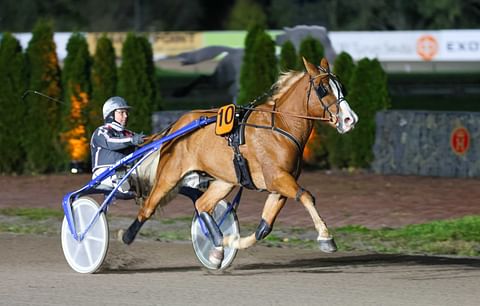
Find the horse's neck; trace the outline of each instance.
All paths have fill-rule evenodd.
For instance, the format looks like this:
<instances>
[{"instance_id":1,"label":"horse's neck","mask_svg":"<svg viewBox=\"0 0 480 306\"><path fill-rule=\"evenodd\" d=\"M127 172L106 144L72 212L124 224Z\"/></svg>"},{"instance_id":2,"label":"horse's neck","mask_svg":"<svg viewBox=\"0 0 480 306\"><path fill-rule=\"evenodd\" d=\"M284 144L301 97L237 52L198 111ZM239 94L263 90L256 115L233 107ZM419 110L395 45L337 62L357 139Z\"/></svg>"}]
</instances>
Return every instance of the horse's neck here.
<instances>
[{"instance_id":1,"label":"horse's neck","mask_svg":"<svg viewBox=\"0 0 480 306\"><path fill-rule=\"evenodd\" d=\"M308 116L307 102L308 86L308 78L304 77L292 85L290 89L283 95L279 98L276 104L276 110L283 113L287 113L305 116ZM306 143L313 127L313 121L287 115L276 115L277 119L275 125L289 132L303 145Z\"/></svg>"}]
</instances>

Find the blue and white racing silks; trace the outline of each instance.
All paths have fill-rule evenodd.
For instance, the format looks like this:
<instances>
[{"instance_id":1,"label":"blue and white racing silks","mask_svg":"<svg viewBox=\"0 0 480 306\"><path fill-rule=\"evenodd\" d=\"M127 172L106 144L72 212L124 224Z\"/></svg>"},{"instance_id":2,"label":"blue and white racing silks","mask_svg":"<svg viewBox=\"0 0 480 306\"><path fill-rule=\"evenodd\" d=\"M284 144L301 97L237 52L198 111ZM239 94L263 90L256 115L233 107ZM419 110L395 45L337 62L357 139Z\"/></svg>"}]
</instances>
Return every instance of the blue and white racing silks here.
<instances>
[{"instance_id":1,"label":"blue and white racing silks","mask_svg":"<svg viewBox=\"0 0 480 306\"><path fill-rule=\"evenodd\" d=\"M105 168L115 164L116 162L134 151L135 146L132 142L133 133L114 121L114 122L105 124L96 129L92 136L91 141L92 171L93 172L100 168Z\"/></svg>"}]
</instances>

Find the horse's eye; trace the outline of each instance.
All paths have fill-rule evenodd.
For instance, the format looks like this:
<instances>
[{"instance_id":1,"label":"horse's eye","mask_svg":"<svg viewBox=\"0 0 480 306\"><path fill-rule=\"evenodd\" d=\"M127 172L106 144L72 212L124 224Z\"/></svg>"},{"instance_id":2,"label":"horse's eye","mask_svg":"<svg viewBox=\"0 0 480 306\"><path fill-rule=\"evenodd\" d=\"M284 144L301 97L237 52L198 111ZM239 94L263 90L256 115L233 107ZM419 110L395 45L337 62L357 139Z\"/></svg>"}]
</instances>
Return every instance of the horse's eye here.
<instances>
[{"instance_id":1,"label":"horse's eye","mask_svg":"<svg viewBox=\"0 0 480 306\"><path fill-rule=\"evenodd\" d=\"M321 98L325 97L328 93L328 90L323 86L325 85L319 85L316 90L317 91L317 95Z\"/></svg>"}]
</instances>

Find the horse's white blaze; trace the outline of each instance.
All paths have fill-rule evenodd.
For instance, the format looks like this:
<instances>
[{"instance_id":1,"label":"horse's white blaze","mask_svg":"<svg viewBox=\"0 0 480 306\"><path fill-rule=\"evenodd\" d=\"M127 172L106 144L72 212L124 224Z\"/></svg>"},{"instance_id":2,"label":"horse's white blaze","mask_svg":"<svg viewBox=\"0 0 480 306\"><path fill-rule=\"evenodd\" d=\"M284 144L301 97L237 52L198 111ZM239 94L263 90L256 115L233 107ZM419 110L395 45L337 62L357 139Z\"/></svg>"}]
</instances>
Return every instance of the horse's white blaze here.
<instances>
[{"instance_id":1,"label":"horse's white blaze","mask_svg":"<svg viewBox=\"0 0 480 306\"><path fill-rule=\"evenodd\" d=\"M358 121L358 117L356 113L351 109L348 103L345 99L342 90L341 92L341 87L335 79L329 79L329 83L337 100L341 102L338 105L339 109L336 128L337 128L338 132L342 134L347 132L354 128L355 125Z\"/></svg>"},{"instance_id":2,"label":"horse's white blaze","mask_svg":"<svg viewBox=\"0 0 480 306\"><path fill-rule=\"evenodd\" d=\"M338 117L337 130L342 134L347 132L354 128L355 125L358 121L358 117L356 114L350 107L346 100L342 100L339 105L340 110L339 113Z\"/></svg>"}]
</instances>

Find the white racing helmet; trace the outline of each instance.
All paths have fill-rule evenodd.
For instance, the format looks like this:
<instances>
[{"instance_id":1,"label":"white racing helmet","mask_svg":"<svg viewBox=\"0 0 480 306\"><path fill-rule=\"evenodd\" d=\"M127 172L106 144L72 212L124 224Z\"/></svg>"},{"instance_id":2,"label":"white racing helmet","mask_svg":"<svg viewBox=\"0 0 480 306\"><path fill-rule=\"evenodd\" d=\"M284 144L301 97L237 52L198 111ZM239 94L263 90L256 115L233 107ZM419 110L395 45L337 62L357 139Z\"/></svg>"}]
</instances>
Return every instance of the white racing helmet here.
<instances>
[{"instance_id":1,"label":"white racing helmet","mask_svg":"<svg viewBox=\"0 0 480 306\"><path fill-rule=\"evenodd\" d=\"M123 98L118 96L113 96L115 97L111 97L104 103L103 108L103 118L106 120L109 115L114 111L118 109L129 109L131 108Z\"/></svg>"}]
</instances>

